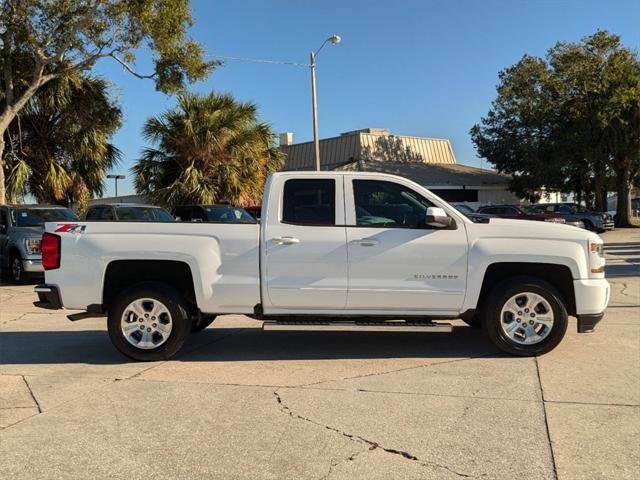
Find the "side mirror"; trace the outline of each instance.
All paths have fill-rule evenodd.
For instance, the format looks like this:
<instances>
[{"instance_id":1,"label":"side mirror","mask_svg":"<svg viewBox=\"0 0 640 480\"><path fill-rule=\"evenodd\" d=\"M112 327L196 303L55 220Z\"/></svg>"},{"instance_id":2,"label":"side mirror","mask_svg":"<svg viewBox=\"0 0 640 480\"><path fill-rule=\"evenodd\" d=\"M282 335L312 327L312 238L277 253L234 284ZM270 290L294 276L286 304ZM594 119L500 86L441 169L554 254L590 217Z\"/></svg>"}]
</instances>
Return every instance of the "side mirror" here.
<instances>
[{"instance_id":1,"label":"side mirror","mask_svg":"<svg viewBox=\"0 0 640 480\"><path fill-rule=\"evenodd\" d=\"M446 215L446 212L442 208L436 207L429 207L426 212L426 216L425 220L426 224L433 227L444 228L450 228L455 224L452 218Z\"/></svg>"}]
</instances>

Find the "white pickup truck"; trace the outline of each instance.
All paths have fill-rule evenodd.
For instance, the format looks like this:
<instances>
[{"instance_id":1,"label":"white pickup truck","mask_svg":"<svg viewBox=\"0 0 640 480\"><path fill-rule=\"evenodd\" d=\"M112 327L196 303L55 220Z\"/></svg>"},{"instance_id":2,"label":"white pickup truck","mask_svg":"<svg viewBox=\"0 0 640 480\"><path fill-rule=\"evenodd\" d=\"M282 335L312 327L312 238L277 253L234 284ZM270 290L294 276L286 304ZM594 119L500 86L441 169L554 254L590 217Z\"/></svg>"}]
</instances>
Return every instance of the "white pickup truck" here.
<instances>
[{"instance_id":1,"label":"white pickup truck","mask_svg":"<svg viewBox=\"0 0 640 480\"><path fill-rule=\"evenodd\" d=\"M461 318L473 326L481 326L497 348L514 355L537 355L550 351L562 340L568 326L568 315L576 316L578 332L592 332L607 306L610 289L604 275L603 241L596 234L570 226L552 223L492 218L476 224L428 190L404 178L381 174L354 172L295 172L274 174L266 183L260 224L84 222L47 223L41 246L47 283L36 286L40 307L78 309L85 312L68 316L73 320L88 316L108 316L108 332L118 351L135 360L168 359L180 349L190 332L202 330L220 314L244 314L263 322L264 329L295 329L417 331L452 331L447 319Z\"/></svg>"}]
</instances>

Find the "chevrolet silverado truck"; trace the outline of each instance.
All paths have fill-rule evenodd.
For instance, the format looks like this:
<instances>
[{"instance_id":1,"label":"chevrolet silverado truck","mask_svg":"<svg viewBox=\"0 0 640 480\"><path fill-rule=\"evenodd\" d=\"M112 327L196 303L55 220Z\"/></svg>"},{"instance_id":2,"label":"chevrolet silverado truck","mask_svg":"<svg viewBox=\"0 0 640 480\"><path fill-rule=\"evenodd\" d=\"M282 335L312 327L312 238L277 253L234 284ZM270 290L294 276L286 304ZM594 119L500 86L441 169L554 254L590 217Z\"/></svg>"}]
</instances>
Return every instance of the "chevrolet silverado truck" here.
<instances>
[{"instance_id":1,"label":"chevrolet silverado truck","mask_svg":"<svg viewBox=\"0 0 640 480\"><path fill-rule=\"evenodd\" d=\"M262 322L264 330L359 330L363 331L450 332L453 326L446 320L461 318L473 326L481 326L496 347L513 355L540 355L557 347L566 332L569 315L576 317L578 333L590 332L601 319L609 299L610 288L604 276L603 242L595 233L561 224L492 218L476 224L428 190L404 178L384 174L355 172L286 172L272 175L266 183L260 223L119 223L89 222L47 223L42 243L45 284L36 286L37 306L54 309L66 308L84 311L68 316L72 321L87 316L106 316L109 335L116 348L129 358L145 361L171 358L181 347L190 333L205 328L220 314L243 314Z\"/></svg>"}]
</instances>

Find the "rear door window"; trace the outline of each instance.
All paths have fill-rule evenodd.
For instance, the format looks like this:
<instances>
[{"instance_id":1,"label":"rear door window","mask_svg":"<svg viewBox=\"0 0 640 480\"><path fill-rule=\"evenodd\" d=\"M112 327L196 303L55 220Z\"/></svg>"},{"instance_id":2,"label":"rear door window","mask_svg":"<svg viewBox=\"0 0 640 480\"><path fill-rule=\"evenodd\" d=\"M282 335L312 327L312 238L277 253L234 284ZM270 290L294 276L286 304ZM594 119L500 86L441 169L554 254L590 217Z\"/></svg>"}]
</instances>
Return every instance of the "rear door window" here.
<instances>
[{"instance_id":1,"label":"rear door window","mask_svg":"<svg viewBox=\"0 0 640 480\"><path fill-rule=\"evenodd\" d=\"M328 226L335 225L336 213L336 192L335 179L290 179L285 182L283 194L283 206L282 221L289 224L315 226Z\"/></svg>"}]
</instances>

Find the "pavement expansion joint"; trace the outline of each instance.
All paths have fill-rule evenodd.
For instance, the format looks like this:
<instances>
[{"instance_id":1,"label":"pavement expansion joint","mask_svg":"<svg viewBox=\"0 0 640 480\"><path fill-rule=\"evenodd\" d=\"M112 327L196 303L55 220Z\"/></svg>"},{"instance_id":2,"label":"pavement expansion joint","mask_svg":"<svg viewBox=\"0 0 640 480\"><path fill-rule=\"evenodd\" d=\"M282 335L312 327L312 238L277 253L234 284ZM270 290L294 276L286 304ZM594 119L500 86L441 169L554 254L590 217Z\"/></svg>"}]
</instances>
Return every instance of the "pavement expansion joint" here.
<instances>
[{"instance_id":1,"label":"pavement expansion joint","mask_svg":"<svg viewBox=\"0 0 640 480\"><path fill-rule=\"evenodd\" d=\"M41 407L28 382L25 376L23 375L22 374L22 378L34 402L36 407L37 407L38 413L42 413L42 411Z\"/></svg>"},{"instance_id":2,"label":"pavement expansion joint","mask_svg":"<svg viewBox=\"0 0 640 480\"><path fill-rule=\"evenodd\" d=\"M448 466L424 460L408 452L383 446L379 443L354 434L345 432L335 427L323 424L309 418L300 415L292 411L283 401L277 390L273 392L280 409L283 413L295 419L301 420L326 429L342 436L352 441L366 445L369 447L367 451L380 450L390 454L397 455L408 460L413 461L424 467L444 469L462 478L475 478L474 476L458 472ZM356 458L353 455L348 458ZM322 478L327 478L327 475Z\"/></svg>"},{"instance_id":3,"label":"pavement expansion joint","mask_svg":"<svg viewBox=\"0 0 640 480\"><path fill-rule=\"evenodd\" d=\"M462 359L447 360L439 362L435 362L385 371L357 375L353 376L334 379L323 380L311 383L298 385L297 387L303 388L312 387L326 383L338 382L371 377L379 376L396 373L417 369L443 365L445 364L454 363L495 356L500 356L501 354L492 353L483 355L461 358Z\"/></svg>"},{"instance_id":4,"label":"pavement expansion joint","mask_svg":"<svg viewBox=\"0 0 640 480\"><path fill-rule=\"evenodd\" d=\"M538 357L535 357L536 372L541 395L542 401L542 406L544 418L546 434L547 435L548 445L552 463L553 469L554 478L558 480L558 473L553 445L551 437L549 424L543 387L541 379Z\"/></svg>"}]
</instances>

